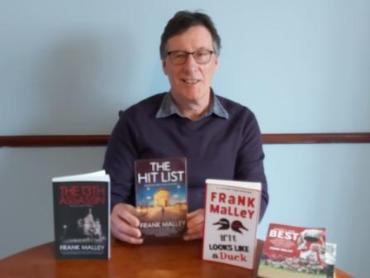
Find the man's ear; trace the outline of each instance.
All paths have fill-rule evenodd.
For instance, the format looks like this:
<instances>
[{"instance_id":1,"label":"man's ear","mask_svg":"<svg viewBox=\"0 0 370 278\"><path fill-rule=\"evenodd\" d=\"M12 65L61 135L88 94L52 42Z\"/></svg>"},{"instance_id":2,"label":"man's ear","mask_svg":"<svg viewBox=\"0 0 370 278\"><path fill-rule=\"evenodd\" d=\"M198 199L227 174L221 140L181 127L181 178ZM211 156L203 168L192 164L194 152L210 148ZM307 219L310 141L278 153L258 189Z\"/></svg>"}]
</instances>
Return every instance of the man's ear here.
<instances>
[{"instance_id":1,"label":"man's ear","mask_svg":"<svg viewBox=\"0 0 370 278\"><path fill-rule=\"evenodd\" d=\"M166 68L167 64L165 59L163 60L162 61L162 68L165 75L168 75L167 70L167 66Z\"/></svg>"},{"instance_id":2,"label":"man's ear","mask_svg":"<svg viewBox=\"0 0 370 278\"><path fill-rule=\"evenodd\" d=\"M217 70L219 66L219 58L220 57L216 56L215 63L216 68L215 69Z\"/></svg>"}]
</instances>

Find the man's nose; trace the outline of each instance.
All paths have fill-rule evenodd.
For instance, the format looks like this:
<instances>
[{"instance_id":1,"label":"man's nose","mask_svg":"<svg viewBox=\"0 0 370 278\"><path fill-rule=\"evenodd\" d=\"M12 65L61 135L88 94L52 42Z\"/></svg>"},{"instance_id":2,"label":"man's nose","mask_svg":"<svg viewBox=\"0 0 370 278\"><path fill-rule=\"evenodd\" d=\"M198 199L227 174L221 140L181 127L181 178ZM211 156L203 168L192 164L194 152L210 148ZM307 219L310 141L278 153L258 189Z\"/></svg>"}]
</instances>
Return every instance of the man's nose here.
<instances>
[{"instance_id":1,"label":"man's nose","mask_svg":"<svg viewBox=\"0 0 370 278\"><path fill-rule=\"evenodd\" d=\"M192 68L196 68L198 64L197 63L195 59L194 58L193 54L189 53L187 56L187 57L186 61L184 65L185 67L190 69Z\"/></svg>"}]
</instances>

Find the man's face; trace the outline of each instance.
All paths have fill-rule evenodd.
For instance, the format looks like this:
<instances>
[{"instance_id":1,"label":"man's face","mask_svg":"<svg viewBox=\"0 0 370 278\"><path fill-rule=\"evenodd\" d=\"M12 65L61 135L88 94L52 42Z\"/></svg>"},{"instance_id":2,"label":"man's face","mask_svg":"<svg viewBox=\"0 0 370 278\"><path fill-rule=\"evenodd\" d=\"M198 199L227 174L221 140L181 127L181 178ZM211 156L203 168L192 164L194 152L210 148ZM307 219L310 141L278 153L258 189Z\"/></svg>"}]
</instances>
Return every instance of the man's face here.
<instances>
[{"instance_id":1,"label":"man's face","mask_svg":"<svg viewBox=\"0 0 370 278\"><path fill-rule=\"evenodd\" d=\"M212 79L218 65L218 57L213 53L209 62L205 64L198 64L192 55L188 55L184 64L178 65L173 64L168 55L163 62L163 68L166 75L168 76L171 87L171 93L175 100L181 104L202 103L206 103L208 104ZM184 32L169 39L167 42L166 48L167 52L176 51L180 51L193 52L199 50L214 50L212 37L209 31L203 26L193 26Z\"/></svg>"}]
</instances>

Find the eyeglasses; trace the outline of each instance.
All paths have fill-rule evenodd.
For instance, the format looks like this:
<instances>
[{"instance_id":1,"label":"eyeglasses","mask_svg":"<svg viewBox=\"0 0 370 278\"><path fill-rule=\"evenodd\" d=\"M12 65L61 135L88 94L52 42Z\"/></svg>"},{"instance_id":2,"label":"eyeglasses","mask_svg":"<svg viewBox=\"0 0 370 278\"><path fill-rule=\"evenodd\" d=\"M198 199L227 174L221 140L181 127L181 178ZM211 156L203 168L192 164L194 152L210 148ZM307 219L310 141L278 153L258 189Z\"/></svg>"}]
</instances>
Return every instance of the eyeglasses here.
<instances>
[{"instance_id":1,"label":"eyeglasses","mask_svg":"<svg viewBox=\"0 0 370 278\"><path fill-rule=\"evenodd\" d=\"M211 59L211 57L214 53L214 51L206 49L200 49L193 52L181 51L171 51L167 52L167 55L173 65L180 65L185 64L188 58L188 55L192 55L197 64L208 64Z\"/></svg>"}]
</instances>

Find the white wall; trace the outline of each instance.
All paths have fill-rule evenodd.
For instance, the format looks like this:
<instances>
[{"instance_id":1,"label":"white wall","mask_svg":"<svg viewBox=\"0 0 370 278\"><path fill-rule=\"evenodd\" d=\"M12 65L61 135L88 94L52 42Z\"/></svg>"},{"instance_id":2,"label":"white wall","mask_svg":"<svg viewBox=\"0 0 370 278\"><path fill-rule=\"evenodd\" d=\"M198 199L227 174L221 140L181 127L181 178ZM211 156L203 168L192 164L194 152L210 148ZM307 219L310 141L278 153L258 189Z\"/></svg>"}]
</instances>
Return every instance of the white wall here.
<instances>
[{"instance_id":1,"label":"white wall","mask_svg":"<svg viewBox=\"0 0 370 278\"><path fill-rule=\"evenodd\" d=\"M256 113L263 132L353 132L370 130L370 2L364 0L262 1L194 1L123 1L28 1L0 1L0 135L57 134L86 134L109 133L117 119L118 110L123 109L145 97L168 89L168 83L162 72L159 57L159 37L168 19L179 9L202 9L212 16L223 40L219 72L213 85L217 92L249 107ZM367 169L370 162L370 144L348 144L316 145L265 145L266 163L271 199L267 213L260 226L259 237L264 238L268 223L277 222L300 225L324 226L328 227L328 239L338 243L338 265L358 277L364 277L369 269L365 252L370 246L366 238L369 225L370 205L366 202L370 192L370 173ZM100 169L105 147L78 148L0 148L0 257L53 239L51 189L50 177Z\"/></svg>"}]
</instances>

